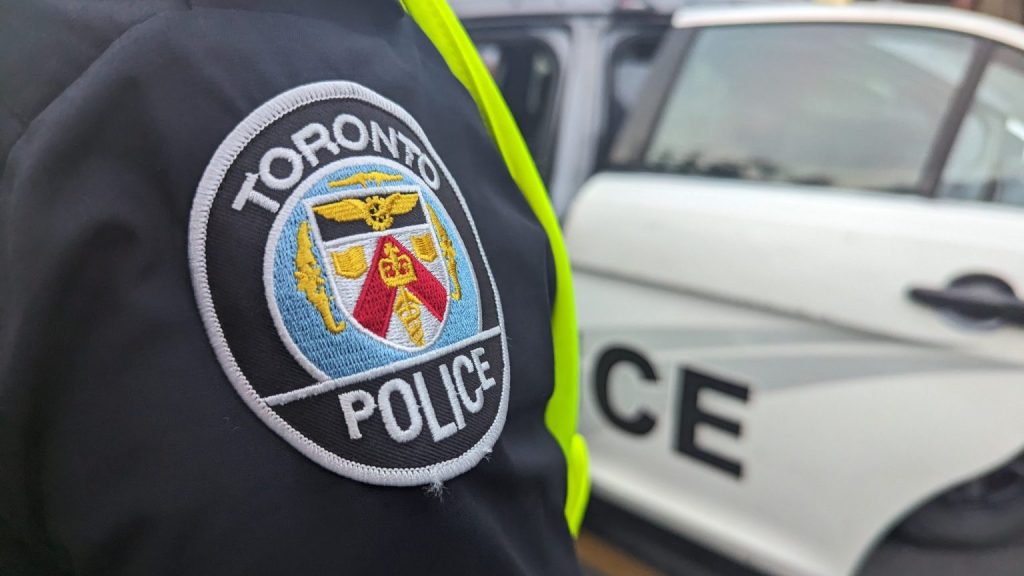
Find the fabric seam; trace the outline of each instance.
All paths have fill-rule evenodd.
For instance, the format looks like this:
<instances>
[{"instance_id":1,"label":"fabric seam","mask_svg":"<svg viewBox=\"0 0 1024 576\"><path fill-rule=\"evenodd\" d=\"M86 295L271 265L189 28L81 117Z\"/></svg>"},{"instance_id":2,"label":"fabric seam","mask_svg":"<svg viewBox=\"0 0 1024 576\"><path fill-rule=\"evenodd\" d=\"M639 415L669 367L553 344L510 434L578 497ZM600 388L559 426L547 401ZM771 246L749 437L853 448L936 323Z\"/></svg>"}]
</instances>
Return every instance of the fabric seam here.
<instances>
[{"instance_id":1,"label":"fabric seam","mask_svg":"<svg viewBox=\"0 0 1024 576\"><path fill-rule=\"evenodd\" d=\"M75 86L117 45L128 35L132 33L138 28L162 16L172 13L186 12L192 9L186 5L184 10L170 9L155 13L132 25L125 29L116 37L77 75L69 82L48 102L35 114L30 118L22 118L12 112L12 116L20 123L22 129L12 144L9 152L4 161L3 170L0 174L5 174L10 162L13 152L29 129L37 120L43 116Z\"/></svg>"}]
</instances>

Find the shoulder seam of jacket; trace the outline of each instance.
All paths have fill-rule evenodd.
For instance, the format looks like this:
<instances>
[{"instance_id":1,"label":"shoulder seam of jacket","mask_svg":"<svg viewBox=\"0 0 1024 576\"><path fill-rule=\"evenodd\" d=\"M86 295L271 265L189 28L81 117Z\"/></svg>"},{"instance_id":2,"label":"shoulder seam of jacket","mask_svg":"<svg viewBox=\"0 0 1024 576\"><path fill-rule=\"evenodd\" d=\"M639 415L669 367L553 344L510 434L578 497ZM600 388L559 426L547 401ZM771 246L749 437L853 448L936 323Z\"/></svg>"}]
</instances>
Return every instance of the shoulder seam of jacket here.
<instances>
[{"instance_id":1,"label":"shoulder seam of jacket","mask_svg":"<svg viewBox=\"0 0 1024 576\"><path fill-rule=\"evenodd\" d=\"M26 120L19 116L0 94L0 109L14 119L20 128L19 137L21 132L23 132L28 123Z\"/></svg>"},{"instance_id":2,"label":"shoulder seam of jacket","mask_svg":"<svg viewBox=\"0 0 1024 576\"><path fill-rule=\"evenodd\" d=\"M1 182L6 171L7 162L10 152L15 146L27 128L27 123L17 114L13 110L1 96L0 98L0 115L4 114L11 118L16 127L14 131L14 136L9 148L7 150L2 165L0 165L0 180ZM3 200L0 200L1 205Z\"/></svg>"},{"instance_id":3,"label":"shoulder seam of jacket","mask_svg":"<svg viewBox=\"0 0 1024 576\"><path fill-rule=\"evenodd\" d=\"M181 0L181 8L164 10L153 14L133 24L124 30L115 38L72 80L49 102L29 120L14 116L22 127L20 132L11 145L8 155L4 158L0 175L5 173L10 160L10 152L16 148L21 139L34 122L59 100L60 100L67 91L76 84L117 44L128 34L137 28L159 17L173 13L211 11L220 11L256 14L278 14L283 16L322 21L331 19L318 19L310 15L298 14L261 9L252 9L236 7L228 8L209 6L193 6L193 0ZM0 104L4 103L0 98Z\"/></svg>"},{"instance_id":4,"label":"shoulder seam of jacket","mask_svg":"<svg viewBox=\"0 0 1024 576\"><path fill-rule=\"evenodd\" d=\"M191 1L185 1L183 10L170 9L157 12L129 26L108 43L96 57L72 79L48 102L36 113L30 118L22 118L13 112L7 104L0 98L0 103L20 125L20 130L3 160L3 167L0 174L6 174L12 153L32 124L42 116L90 71L116 45L130 32L156 18L172 12L181 12L191 10Z\"/></svg>"}]
</instances>

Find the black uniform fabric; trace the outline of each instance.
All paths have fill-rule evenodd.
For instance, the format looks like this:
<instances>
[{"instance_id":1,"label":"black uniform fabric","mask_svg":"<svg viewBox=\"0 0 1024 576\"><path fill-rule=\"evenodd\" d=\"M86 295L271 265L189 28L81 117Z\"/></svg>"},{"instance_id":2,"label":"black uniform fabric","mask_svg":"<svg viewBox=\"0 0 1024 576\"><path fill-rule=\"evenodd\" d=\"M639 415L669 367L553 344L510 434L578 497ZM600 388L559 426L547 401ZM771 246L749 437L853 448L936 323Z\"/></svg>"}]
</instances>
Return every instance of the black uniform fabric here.
<instances>
[{"instance_id":1,"label":"black uniform fabric","mask_svg":"<svg viewBox=\"0 0 1024 576\"><path fill-rule=\"evenodd\" d=\"M171 2L124 0L97 2L9 0L0 4L0 480L0 573L109 575L214 574L577 574L578 570L563 514L566 481L564 457L544 425L544 411L554 383L550 317L554 280L546 236L505 169L470 99L426 37L395 3L377 0ZM296 86L324 80L355 81L391 98L416 118L462 189L501 294L511 371L508 419L490 457L445 484L440 496L421 488L379 488L325 470L281 439L243 403L214 355L195 303L187 255L189 213L203 171L220 142L245 116L269 99Z\"/></svg>"}]
</instances>

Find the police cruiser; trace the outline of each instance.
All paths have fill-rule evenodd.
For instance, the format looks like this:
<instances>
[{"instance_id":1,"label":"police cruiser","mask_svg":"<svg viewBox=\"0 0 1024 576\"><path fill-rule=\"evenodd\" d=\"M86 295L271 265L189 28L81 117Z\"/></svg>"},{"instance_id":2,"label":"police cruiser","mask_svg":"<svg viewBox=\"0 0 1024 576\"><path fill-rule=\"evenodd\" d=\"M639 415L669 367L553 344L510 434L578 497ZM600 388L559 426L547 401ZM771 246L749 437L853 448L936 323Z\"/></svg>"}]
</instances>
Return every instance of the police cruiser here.
<instances>
[{"instance_id":1,"label":"police cruiser","mask_svg":"<svg viewBox=\"0 0 1024 576\"><path fill-rule=\"evenodd\" d=\"M685 0L451 0L502 92L546 183L553 205L559 214L564 214L574 194L594 171L601 167L616 133L621 127L627 112L644 88L643 78L662 37L670 27L674 10L685 4Z\"/></svg>"},{"instance_id":2,"label":"police cruiser","mask_svg":"<svg viewBox=\"0 0 1024 576\"><path fill-rule=\"evenodd\" d=\"M658 525L769 573L797 576L854 575L890 533L923 546L984 548L1024 539L1024 166L1024 29L1004 21L947 9L890 5L835 7L806 5L690 9L677 13L608 158L610 169L592 178L570 204L564 227L575 268L582 337L582 423L591 447L594 493Z\"/></svg>"}]
</instances>

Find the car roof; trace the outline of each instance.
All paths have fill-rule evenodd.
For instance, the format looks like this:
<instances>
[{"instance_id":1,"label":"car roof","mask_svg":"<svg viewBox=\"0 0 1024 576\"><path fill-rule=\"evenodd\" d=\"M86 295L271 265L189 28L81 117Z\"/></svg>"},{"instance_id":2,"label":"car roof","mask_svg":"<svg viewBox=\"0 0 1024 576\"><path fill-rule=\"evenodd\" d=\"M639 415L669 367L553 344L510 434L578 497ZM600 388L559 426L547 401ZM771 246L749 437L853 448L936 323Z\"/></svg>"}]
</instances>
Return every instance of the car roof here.
<instances>
[{"instance_id":1,"label":"car roof","mask_svg":"<svg viewBox=\"0 0 1024 576\"><path fill-rule=\"evenodd\" d=\"M778 23L860 23L910 26L943 29L986 38L1024 50L1024 28L1009 21L965 10L935 6L888 3L837 6L813 4L737 5L725 7L702 6L680 9L673 14L672 25L677 28Z\"/></svg>"}]
</instances>

